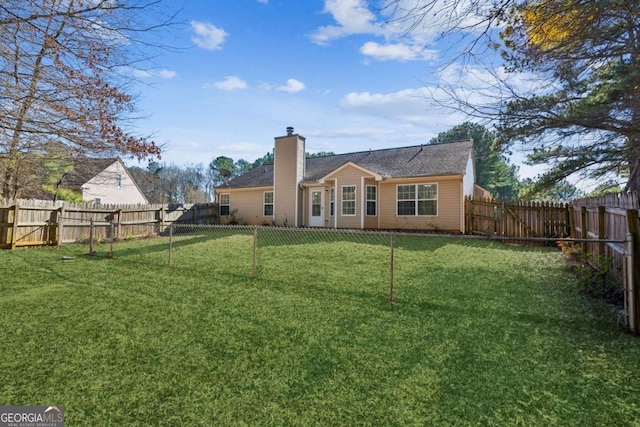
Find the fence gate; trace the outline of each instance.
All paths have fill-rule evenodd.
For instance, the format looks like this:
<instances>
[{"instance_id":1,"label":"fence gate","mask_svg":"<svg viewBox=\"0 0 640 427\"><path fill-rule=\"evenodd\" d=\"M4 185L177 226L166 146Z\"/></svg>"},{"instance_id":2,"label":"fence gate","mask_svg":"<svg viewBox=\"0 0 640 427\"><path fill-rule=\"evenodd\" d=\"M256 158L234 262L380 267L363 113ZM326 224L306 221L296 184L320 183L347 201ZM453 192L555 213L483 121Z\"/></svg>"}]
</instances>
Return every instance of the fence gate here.
<instances>
[{"instance_id":1,"label":"fence gate","mask_svg":"<svg viewBox=\"0 0 640 427\"><path fill-rule=\"evenodd\" d=\"M490 199L479 199L467 198L465 202L466 226L466 233L471 234L491 235L528 238L535 237L565 237L571 235L570 216L570 208L568 204L555 202L502 201Z\"/></svg>"}]
</instances>

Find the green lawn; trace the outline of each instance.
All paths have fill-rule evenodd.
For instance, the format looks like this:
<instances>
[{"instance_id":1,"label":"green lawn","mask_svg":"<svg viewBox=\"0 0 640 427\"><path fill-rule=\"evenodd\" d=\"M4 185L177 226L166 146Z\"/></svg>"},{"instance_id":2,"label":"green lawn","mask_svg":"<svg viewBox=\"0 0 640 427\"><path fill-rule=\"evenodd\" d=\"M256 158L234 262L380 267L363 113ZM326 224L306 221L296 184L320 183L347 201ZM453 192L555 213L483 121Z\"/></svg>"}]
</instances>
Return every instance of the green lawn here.
<instances>
[{"instance_id":1,"label":"green lawn","mask_svg":"<svg viewBox=\"0 0 640 427\"><path fill-rule=\"evenodd\" d=\"M213 238L177 237L169 269L166 238L116 244L115 259L107 259L104 245L95 257L84 256L87 246L0 251L0 405L65 405L67 426L289 425L452 426L476 425L517 426L640 426L640 339L619 331L612 308L581 296L558 251L545 249L525 249L486 241L448 238L396 237L394 305L389 305L389 237L340 241L263 238L257 252L257 276L251 278L251 235L218 235Z\"/></svg>"}]
</instances>

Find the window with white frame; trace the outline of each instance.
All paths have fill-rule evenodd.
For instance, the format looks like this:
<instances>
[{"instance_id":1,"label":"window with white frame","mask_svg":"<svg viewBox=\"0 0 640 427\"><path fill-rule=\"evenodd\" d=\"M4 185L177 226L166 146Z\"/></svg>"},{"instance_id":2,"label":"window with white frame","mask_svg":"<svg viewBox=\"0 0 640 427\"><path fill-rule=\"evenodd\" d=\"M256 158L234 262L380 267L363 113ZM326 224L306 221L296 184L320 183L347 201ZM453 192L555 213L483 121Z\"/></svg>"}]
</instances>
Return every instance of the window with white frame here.
<instances>
[{"instance_id":1,"label":"window with white frame","mask_svg":"<svg viewBox=\"0 0 640 427\"><path fill-rule=\"evenodd\" d=\"M397 185L397 216L436 216L438 212L437 199L438 189L437 184L411 184L407 185Z\"/></svg>"},{"instance_id":2,"label":"window with white frame","mask_svg":"<svg viewBox=\"0 0 640 427\"><path fill-rule=\"evenodd\" d=\"M115 176L115 180L114 184L116 188L121 188L122 182L122 178L121 174L116 174Z\"/></svg>"},{"instance_id":3,"label":"window with white frame","mask_svg":"<svg viewBox=\"0 0 640 427\"><path fill-rule=\"evenodd\" d=\"M356 216L356 187L352 185L347 186L342 186L342 216Z\"/></svg>"},{"instance_id":4,"label":"window with white frame","mask_svg":"<svg viewBox=\"0 0 640 427\"><path fill-rule=\"evenodd\" d=\"M230 194L226 193L223 193L219 195L219 199L220 215L223 216L229 216L230 214Z\"/></svg>"},{"instance_id":5,"label":"window with white frame","mask_svg":"<svg viewBox=\"0 0 640 427\"><path fill-rule=\"evenodd\" d=\"M263 193L263 215L266 216L273 216L274 203L273 202L273 191L267 191Z\"/></svg>"},{"instance_id":6,"label":"window with white frame","mask_svg":"<svg viewBox=\"0 0 640 427\"><path fill-rule=\"evenodd\" d=\"M377 186L367 185L366 188L366 216L377 216Z\"/></svg>"}]
</instances>

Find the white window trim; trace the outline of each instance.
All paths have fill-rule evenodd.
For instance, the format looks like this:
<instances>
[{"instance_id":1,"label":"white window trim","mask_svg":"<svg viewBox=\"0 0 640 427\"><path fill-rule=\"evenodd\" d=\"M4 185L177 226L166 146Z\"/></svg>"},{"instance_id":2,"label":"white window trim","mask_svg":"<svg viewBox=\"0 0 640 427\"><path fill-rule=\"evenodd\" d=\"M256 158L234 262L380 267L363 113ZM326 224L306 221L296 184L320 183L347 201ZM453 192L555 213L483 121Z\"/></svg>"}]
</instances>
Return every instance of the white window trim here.
<instances>
[{"instance_id":1,"label":"white window trim","mask_svg":"<svg viewBox=\"0 0 640 427\"><path fill-rule=\"evenodd\" d=\"M374 185L366 185L365 192L365 215L369 217L374 217L378 216L378 186ZM370 202L375 202L375 213L372 215L368 213L368 203ZM368 198L369 194L368 189L369 187L375 188L375 199L370 199Z\"/></svg>"},{"instance_id":2,"label":"white window trim","mask_svg":"<svg viewBox=\"0 0 640 427\"><path fill-rule=\"evenodd\" d=\"M428 182L422 182L413 184L409 183L405 184L396 184L396 198L395 211L396 217L438 217L440 205L439 200L439 187L438 183ZM414 215L398 215L398 202L400 201L398 198L398 186L407 186L409 185L414 186L415 194L415 198L411 200L415 202L414 211ZM436 215L418 215L418 205L420 200L436 200ZM436 195L435 199L418 199L418 185L436 185ZM404 199L401 201L411 201L408 199Z\"/></svg>"},{"instance_id":3,"label":"white window trim","mask_svg":"<svg viewBox=\"0 0 640 427\"><path fill-rule=\"evenodd\" d=\"M220 193L219 196L219 208L220 216L222 216L226 217L230 216L231 209L230 206L230 193ZM224 206L228 206L229 210L229 214L225 215L222 214L222 207ZM222 201L222 196L228 196L228 203L223 204Z\"/></svg>"},{"instance_id":4,"label":"white window trim","mask_svg":"<svg viewBox=\"0 0 640 427\"><path fill-rule=\"evenodd\" d=\"M346 217L353 217L357 215L357 190L356 185L345 185L341 186L341 216ZM347 200L347 202L353 202L354 208L354 213L352 214L345 214L344 211L344 202L345 204L344 195L344 189L347 188L353 188L353 192L354 196L353 200Z\"/></svg>"},{"instance_id":5,"label":"white window trim","mask_svg":"<svg viewBox=\"0 0 640 427\"><path fill-rule=\"evenodd\" d=\"M275 206L274 202L275 200L273 191L264 191L263 194L263 216L265 217L269 217L273 218L273 217L275 213ZM271 205L272 207L272 214L270 215L265 214L265 209L267 205ZM267 193L271 193L272 197L272 202L267 204L266 199L266 195Z\"/></svg>"}]
</instances>

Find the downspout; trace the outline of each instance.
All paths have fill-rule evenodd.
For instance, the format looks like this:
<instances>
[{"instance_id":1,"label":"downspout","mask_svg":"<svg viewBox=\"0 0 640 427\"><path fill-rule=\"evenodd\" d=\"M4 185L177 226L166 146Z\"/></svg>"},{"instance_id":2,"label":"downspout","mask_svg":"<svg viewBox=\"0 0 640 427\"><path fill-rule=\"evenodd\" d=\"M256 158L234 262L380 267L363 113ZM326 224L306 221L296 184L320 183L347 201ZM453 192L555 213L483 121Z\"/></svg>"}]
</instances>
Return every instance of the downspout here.
<instances>
[{"instance_id":1,"label":"downspout","mask_svg":"<svg viewBox=\"0 0 640 427\"><path fill-rule=\"evenodd\" d=\"M365 181L365 177L361 175L361 201L360 218L360 223L361 221L360 228L364 230L365 214L365 208L366 208L365 204L366 192Z\"/></svg>"},{"instance_id":2,"label":"downspout","mask_svg":"<svg viewBox=\"0 0 640 427\"><path fill-rule=\"evenodd\" d=\"M338 217L338 213L339 211L338 206L338 193L339 195L338 188L338 182L337 177L334 181L334 229L337 229Z\"/></svg>"},{"instance_id":3,"label":"downspout","mask_svg":"<svg viewBox=\"0 0 640 427\"><path fill-rule=\"evenodd\" d=\"M461 206L460 209L460 229L463 235L466 231L465 228L465 214L464 209L465 205L464 201L465 197L464 190L464 176L463 174L462 179L460 185L460 196L461 194L460 201Z\"/></svg>"},{"instance_id":4,"label":"downspout","mask_svg":"<svg viewBox=\"0 0 640 427\"><path fill-rule=\"evenodd\" d=\"M307 218L305 209L306 209L305 197L306 193L304 185L301 183L298 185L299 189L298 193L301 193L303 202L302 203L302 222L301 226L304 227ZM296 203L296 211L297 211L299 205L300 204ZM296 212L296 217L298 216Z\"/></svg>"}]
</instances>

